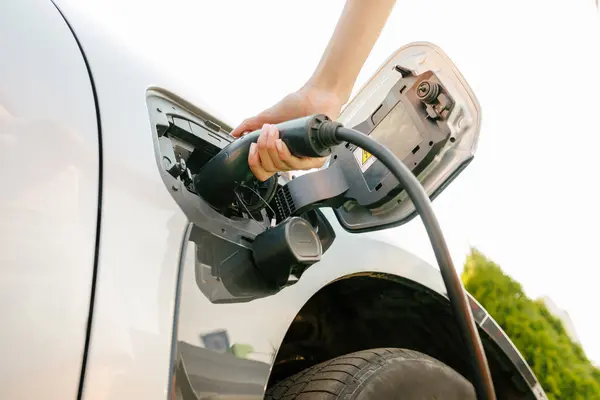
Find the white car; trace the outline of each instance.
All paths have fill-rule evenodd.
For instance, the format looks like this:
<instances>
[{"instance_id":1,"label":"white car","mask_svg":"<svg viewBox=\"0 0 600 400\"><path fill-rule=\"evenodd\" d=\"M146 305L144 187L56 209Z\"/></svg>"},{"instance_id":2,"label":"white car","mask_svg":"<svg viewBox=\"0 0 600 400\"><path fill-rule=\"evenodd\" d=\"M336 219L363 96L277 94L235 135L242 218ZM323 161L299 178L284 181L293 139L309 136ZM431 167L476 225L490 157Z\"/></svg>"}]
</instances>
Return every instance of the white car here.
<instances>
[{"instance_id":1,"label":"white car","mask_svg":"<svg viewBox=\"0 0 600 400\"><path fill-rule=\"evenodd\" d=\"M445 399L473 398L473 375L440 272L404 249L363 237L356 233L398 225L415 216L415 209L404 193L390 190L383 203L371 208L359 204L311 208L296 217L304 219L319 238L319 262L293 267L282 265L283 277L274 285L252 259L252 242L261 232L260 223L242 209L219 214L207 205L192 184L202 167L232 141L230 124L209 107L210 98L201 99L120 46L71 2L40 0L6 0L0 9L0 233L0 314L3 318L0 346L0 398L5 399L288 399L357 399L414 398L443 392ZM394 53L341 114L340 123L354 128L368 120L374 127L377 108L400 79L422 79L429 70L453 103L434 123L443 134L431 146L404 148L408 135L392 150L405 161L414 157L415 173L433 198L472 160L479 128L479 106L471 90L442 51L429 43L412 43ZM519 352L488 313L469 297L499 399L545 399L541 387ZM365 174L384 171L373 156L347 147L347 167ZM373 193L394 183L387 176L372 187ZM291 180L281 179L273 187L277 190L314 173ZM398 93L409 97L412 85ZM247 238L234 234L246 228ZM259 211L270 218L268 206Z\"/></svg>"}]
</instances>

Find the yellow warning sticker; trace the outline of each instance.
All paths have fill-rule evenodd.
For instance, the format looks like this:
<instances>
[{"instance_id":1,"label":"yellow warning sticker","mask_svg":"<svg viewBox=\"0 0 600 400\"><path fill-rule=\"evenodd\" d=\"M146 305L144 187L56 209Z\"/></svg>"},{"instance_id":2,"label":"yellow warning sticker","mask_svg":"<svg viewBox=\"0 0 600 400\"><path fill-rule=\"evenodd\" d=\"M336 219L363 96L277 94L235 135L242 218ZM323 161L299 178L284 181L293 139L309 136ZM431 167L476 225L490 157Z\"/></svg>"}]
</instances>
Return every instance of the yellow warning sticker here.
<instances>
[{"instance_id":1,"label":"yellow warning sticker","mask_svg":"<svg viewBox=\"0 0 600 400\"><path fill-rule=\"evenodd\" d=\"M354 156L362 172L365 172L369 167L375 163L376 159L371 153L360 148L358 148L354 150Z\"/></svg>"}]
</instances>

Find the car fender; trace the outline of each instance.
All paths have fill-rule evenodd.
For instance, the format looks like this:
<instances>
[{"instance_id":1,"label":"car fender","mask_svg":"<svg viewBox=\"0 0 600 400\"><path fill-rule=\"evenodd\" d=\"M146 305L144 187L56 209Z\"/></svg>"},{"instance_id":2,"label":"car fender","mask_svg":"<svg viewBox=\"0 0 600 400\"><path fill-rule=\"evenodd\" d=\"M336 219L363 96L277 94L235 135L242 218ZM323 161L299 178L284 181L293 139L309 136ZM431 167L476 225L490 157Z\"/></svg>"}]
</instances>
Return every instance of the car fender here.
<instances>
[{"instance_id":1,"label":"car fender","mask_svg":"<svg viewBox=\"0 0 600 400\"><path fill-rule=\"evenodd\" d=\"M324 255L321 261L308 269L297 283L284 289L275 295L247 302L224 304L213 304L196 285L196 260L193 245L183 252L181 267L177 322L174 329L178 344L176 368L180 366L178 378L189 380L190 387L224 395L255 394L259 399L278 359L282 358L280 351L294 321L303 315L301 310L319 294L340 281L352 282L360 277L393 281L400 293L407 286L418 287L429 295L438 297L449 306L446 291L439 270L413 254L399 247L361 235L349 234L341 228L330 209L324 209L324 213L337 235L335 242ZM539 385L531 371L517 350L493 319L473 298L469 296L474 316L490 352L501 358L506 368L508 362L510 373L531 389L518 398L530 398ZM234 359L236 346L243 346L247 348L237 365ZM382 337L382 345L388 345ZM217 354L222 354L221 358L215 358ZM390 325L389 330L397 329ZM188 366L187 359L192 360Z\"/></svg>"}]
</instances>

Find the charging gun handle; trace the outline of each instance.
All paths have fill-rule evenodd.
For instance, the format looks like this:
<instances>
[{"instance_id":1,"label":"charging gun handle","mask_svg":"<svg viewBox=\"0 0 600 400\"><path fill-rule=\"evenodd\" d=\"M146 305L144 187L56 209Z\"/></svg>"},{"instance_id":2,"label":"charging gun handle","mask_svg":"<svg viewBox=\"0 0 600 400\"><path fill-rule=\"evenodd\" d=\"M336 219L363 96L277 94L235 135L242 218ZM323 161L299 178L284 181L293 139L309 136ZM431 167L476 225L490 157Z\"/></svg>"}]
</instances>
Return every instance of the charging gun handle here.
<instances>
[{"instance_id":1,"label":"charging gun handle","mask_svg":"<svg viewBox=\"0 0 600 400\"><path fill-rule=\"evenodd\" d=\"M316 133L326 121L330 121L327 116L320 114L313 115L283 122L276 125L281 140L286 144L292 155L299 157L323 157L331 154L331 147L326 145L324 146L316 141ZM260 134L260 129L246 135L237 141L239 145L249 149L250 143L256 143Z\"/></svg>"},{"instance_id":2,"label":"charging gun handle","mask_svg":"<svg viewBox=\"0 0 600 400\"><path fill-rule=\"evenodd\" d=\"M214 157L206 163L194 178L194 185L196 192L215 208L220 209L227 207L234 201L234 188L241 184L248 184L255 178L248 164L248 156L251 143L256 143L260 135L260 129L241 137L230 144ZM331 146L337 143L326 143L320 140L319 130L323 128L330 129L336 129L338 124L332 124L328 117L322 114L318 114L284 122L276 125L281 139L289 149L292 154L298 157L323 157L331 154Z\"/></svg>"}]
</instances>

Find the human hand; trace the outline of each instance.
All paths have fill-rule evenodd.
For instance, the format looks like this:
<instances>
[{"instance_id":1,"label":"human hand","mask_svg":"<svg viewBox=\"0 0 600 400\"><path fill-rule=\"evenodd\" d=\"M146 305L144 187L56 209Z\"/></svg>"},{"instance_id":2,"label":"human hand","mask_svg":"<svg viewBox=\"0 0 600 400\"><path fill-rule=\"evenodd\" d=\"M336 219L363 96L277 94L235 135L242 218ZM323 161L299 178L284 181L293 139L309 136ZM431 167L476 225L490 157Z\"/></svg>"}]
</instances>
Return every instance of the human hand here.
<instances>
[{"instance_id":1,"label":"human hand","mask_svg":"<svg viewBox=\"0 0 600 400\"><path fill-rule=\"evenodd\" d=\"M248 161L250 167L255 176L262 181L266 180L277 172L304 170L319 168L324 165L326 158L309 158L293 156L283 141L279 140L279 133L274 124L314 114L324 114L333 119L337 118L342 106L342 102L335 92L320 89L313 86L306 86L301 89L288 95L276 104L253 117L247 119L231 132L232 136L239 137L246 133L261 129L261 134L256 144L251 145Z\"/></svg>"},{"instance_id":2,"label":"human hand","mask_svg":"<svg viewBox=\"0 0 600 400\"><path fill-rule=\"evenodd\" d=\"M306 170L323 167L326 158L297 157L291 154L287 146L279 137L279 132L276 126L272 124L264 124L261 130L260 136L256 143L252 143L249 150L248 163L251 170L257 179L261 181L265 181L277 172L281 172Z\"/></svg>"}]
</instances>

